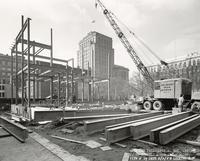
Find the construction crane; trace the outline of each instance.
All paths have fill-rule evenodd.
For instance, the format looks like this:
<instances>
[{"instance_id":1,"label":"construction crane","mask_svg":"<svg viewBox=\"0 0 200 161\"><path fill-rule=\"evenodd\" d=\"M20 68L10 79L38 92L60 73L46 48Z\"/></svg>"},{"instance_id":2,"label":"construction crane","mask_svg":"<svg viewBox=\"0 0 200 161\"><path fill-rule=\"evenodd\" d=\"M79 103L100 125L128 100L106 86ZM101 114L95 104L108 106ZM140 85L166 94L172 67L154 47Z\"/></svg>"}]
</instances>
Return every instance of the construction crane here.
<instances>
[{"instance_id":1,"label":"construction crane","mask_svg":"<svg viewBox=\"0 0 200 161\"><path fill-rule=\"evenodd\" d=\"M132 59L136 66L139 71L147 81L149 85L154 91L154 97L153 99L149 99L147 98L143 100L143 107L147 110L151 110L153 106L154 110L160 110L164 108L165 107L172 107L177 104L176 103L177 97L179 93L180 95L180 91L184 91L184 89L189 89L191 86L191 81L187 79L176 78L174 79L162 80L156 81L155 90L154 87L154 81L146 67L138 56L135 50L130 43L124 34L119 26L116 22L117 18L112 12L108 11L108 10L100 0L96 0L95 6L99 5L103 11L104 14L107 19L125 48ZM135 35L135 33L130 30L128 30L144 47L148 50L159 60L161 64L166 66L169 69L168 63L167 63L159 58L144 42ZM174 84L175 86L176 82L180 84L186 84L180 87L177 91L173 93L174 89L175 89ZM188 95L190 97L191 95L190 90L189 93L185 92L184 95ZM176 95L173 94L176 93Z\"/></svg>"},{"instance_id":2,"label":"construction crane","mask_svg":"<svg viewBox=\"0 0 200 161\"><path fill-rule=\"evenodd\" d=\"M147 81L147 82L152 89L153 89L153 83L154 81L147 69L146 67L138 56L136 52L124 34L116 22L114 18L112 13L109 11L108 10L100 0L96 0L95 6L97 7L98 3L99 5L103 11L103 12L110 24L114 30L116 34L120 40L135 64L137 68L139 71Z\"/></svg>"}]
</instances>

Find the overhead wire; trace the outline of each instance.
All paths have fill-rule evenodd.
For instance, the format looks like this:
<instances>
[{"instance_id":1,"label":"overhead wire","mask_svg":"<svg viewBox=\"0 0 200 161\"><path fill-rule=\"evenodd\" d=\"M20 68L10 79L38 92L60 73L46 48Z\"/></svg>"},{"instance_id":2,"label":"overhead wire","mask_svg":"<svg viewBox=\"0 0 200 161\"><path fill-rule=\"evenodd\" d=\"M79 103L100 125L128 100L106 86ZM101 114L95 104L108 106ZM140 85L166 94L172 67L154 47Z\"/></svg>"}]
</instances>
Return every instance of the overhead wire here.
<instances>
[{"instance_id":1,"label":"overhead wire","mask_svg":"<svg viewBox=\"0 0 200 161\"><path fill-rule=\"evenodd\" d=\"M167 63L160 58L151 48L147 45L143 39L139 37L130 29L129 28L126 24L125 24L119 19L117 17L114 13L110 12L115 18L118 22L122 24L130 34L134 36L134 38L140 42L151 54L159 60L161 64L166 66L169 64Z\"/></svg>"}]
</instances>

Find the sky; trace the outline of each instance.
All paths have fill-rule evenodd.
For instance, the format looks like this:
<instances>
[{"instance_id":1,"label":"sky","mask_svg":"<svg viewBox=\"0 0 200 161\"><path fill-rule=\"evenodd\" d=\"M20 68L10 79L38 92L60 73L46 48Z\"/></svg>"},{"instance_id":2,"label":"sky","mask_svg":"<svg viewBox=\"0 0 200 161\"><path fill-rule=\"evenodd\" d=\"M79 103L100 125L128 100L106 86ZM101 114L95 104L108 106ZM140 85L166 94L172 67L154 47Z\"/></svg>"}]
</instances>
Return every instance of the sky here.
<instances>
[{"instance_id":1,"label":"sky","mask_svg":"<svg viewBox=\"0 0 200 161\"><path fill-rule=\"evenodd\" d=\"M10 47L19 31L21 26L21 15L31 18L31 39L43 43L50 44L50 28L53 28L54 57L64 59L77 58L78 42L91 31L96 31L111 37L113 40L113 47L115 51L115 64L121 65L127 67L131 72L136 70L135 65L119 40L99 8L95 9L95 0L5 0L7 1L0 0L0 18L1 22L0 27L0 53L10 54ZM187 55L192 52L200 52L200 0L108 0L102 0L105 6L110 10L139 37L143 39L148 46L162 59L165 60ZM142 53L141 47L134 46L138 52L138 55L147 66L159 62L150 54L146 52ZM126 37L134 44L132 36L130 34ZM121 26L124 32L126 33L125 28Z\"/></svg>"}]
</instances>

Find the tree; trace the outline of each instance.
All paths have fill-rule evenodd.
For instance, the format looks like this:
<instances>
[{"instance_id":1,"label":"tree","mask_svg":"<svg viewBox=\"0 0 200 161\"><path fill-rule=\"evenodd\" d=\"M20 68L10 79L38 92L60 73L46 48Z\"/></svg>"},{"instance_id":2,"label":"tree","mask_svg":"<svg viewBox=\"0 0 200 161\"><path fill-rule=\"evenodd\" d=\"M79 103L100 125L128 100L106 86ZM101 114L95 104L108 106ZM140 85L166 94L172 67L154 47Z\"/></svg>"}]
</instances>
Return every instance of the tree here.
<instances>
[{"instance_id":1,"label":"tree","mask_svg":"<svg viewBox=\"0 0 200 161\"><path fill-rule=\"evenodd\" d=\"M153 92L151 88L147 83L147 82L142 76L139 72L133 72L129 82L130 82L130 87L131 93L136 95L139 96L148 96L152 95Z\"/></svg>"}]
</instances>

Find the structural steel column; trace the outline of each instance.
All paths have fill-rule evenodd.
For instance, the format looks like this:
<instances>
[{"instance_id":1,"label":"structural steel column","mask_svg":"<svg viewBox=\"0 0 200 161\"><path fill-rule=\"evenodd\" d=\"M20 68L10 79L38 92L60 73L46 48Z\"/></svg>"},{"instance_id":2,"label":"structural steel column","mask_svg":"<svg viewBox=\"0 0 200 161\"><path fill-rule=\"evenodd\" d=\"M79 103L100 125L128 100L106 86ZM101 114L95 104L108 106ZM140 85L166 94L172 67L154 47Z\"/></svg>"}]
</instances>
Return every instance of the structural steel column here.
<instances>
[{"instance_id":1,"label":"structural steel column","mask_svg":"<svg viewBox=\"0 0 200 161\"><path fill-rule=\"evenodd\" d=\"M13 53L12 50L14 49L11 49L11 104L13 104Z\"/></svg>"},{"instance_id":2,"label":"structural steel column","mask_svg":"<svg viewBox=\"0 0 200 161\"><path fill-rule=\"evenodd\" d=\"M21 100L22 106L24 105L24 73L23 69L24 65L24 45L23 41L24 37L24 32L22 32L21 39L21 53L22 51L21 60L21 67L22 71L21 76L21 87L22 95L21 98L22 96ZM24 16L21 17L22 22L21 27L22 29L20 30L23 30L24 20Z\"/></svg>"},{"instance_id":3,"label":"structural steel column","mask_svg":"<svg viewBox=\"0 0 200 161\"><path fill-rule=\"evenodd\" d=\"M60 85L60 73L58 73L58 106L60 106L60 88L61 90Z\"/></svg>"},{"instance_id":4,"label":"structural steel column","mask_svg":"<svg viewBox=\"0 0 200 161\"><path fill-rule=\"evenodd\" d=\"M27 46L28 50L27 57L27 76L28 86L27 87L28 91L27 92L28 103L29 104L27 105L29 109L31 105L30 100L30 18L28 18L27 34Z\"/></svg>"},{"instance_id":5,"label":"structural steel column","mask_svg":"<svg viewBox=\"0 0 200 161\"><path fill-rule=\"evenodd\" d=\"M53 31L51 27L51 44L50 57L50 65L52 68L53 64ZM51 77L50 80L50 91L51 103L53 103L53 77Z\"/></svg>"},{"instance_id":6,"label":"structural steel column","mask_svg":"<svg viewBox=\"0 0 200 161\"><path fill-rule=\"evenodd\" d=\"M35 88L36 84L35 80L35 76L36 72L35 74L35 69L34 67L33 78L33 102L35 105ZM33 46L33 64L35 64L35 46Z\"/></svg>"},{"instance_id":7,"label":"structural steel column","mask_svg":"<svg viewBox=\"0 0 200 161\"><path fill-rule=\"evenodd\" d=\"M66 69L67 69L66 74L66 107L68 104L68 99L69 95L68 82L69 84L68 75L69 75L68 72L68 64L67 62Z\"/></svg>"},{"instance_id":8,"label":"structural steel column","mask_svg":"<svg viewBox=\"0 0 200 161\"><path fill-rule=\"evenodd\" d=\"M18 49L18 44L16 41L15 48L16 51L15 55L16 53L15 57L16 61L14 62L16 63L15 66L15 84L16 88L15 99L15 103L17 106L18 102L18 53L17 55Z\"/></svg>"}]
</instances>

